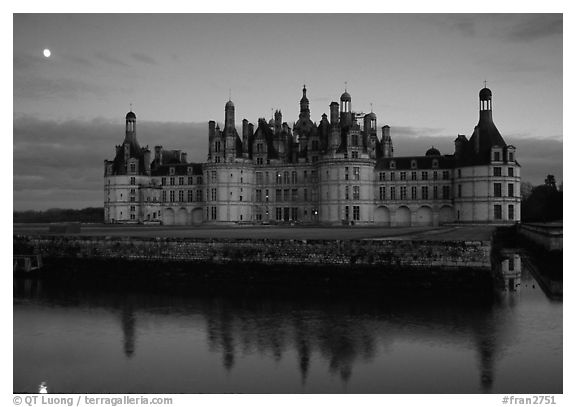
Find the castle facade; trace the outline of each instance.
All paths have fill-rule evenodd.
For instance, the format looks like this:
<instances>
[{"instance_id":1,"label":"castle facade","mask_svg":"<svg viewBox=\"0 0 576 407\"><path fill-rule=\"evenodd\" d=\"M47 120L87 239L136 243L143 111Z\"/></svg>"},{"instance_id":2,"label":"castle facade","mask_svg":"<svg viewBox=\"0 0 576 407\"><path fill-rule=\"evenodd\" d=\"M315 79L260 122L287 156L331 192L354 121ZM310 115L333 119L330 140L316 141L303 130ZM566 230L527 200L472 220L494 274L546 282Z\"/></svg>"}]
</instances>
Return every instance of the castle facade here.
<instances>
[{"instance_id":1,"label":"castle facade","mask_svg":"<svg viewBox=\"0 0 576 407\"><path fill-rule=\"evenodd\" d=\"M492 92L486 87L479 92L479 121L470 137L457 135L454 154L442 154L432 147L420 156L395 156L389 125L381 127L379 136L376 115L353 112L351 95L345 91L338 102L330 103L330 116L323 114L318 125L311 120L307 89L303 87L299 117L292 129L282 119L282 112L276 111L272 120L259 119L256 127L244 118L239 135L236 125L235 107L231 99L226 103L223 129L212 120L208 125L208 157L205 163L188 163L186 152L155 146L153 152L147 147L140 147L136 137L136 116L131 110L126 116L126 130L123 144L116 146L115 158L104 162L104 210L106 223L158 223L169 225L232 224L238 223L263 224L378 225L383 227L437 225L448 223L507 223L520 221L520 166L516 160L516 148L505 143L492 118Z\"/></svg>"}]
</instances>

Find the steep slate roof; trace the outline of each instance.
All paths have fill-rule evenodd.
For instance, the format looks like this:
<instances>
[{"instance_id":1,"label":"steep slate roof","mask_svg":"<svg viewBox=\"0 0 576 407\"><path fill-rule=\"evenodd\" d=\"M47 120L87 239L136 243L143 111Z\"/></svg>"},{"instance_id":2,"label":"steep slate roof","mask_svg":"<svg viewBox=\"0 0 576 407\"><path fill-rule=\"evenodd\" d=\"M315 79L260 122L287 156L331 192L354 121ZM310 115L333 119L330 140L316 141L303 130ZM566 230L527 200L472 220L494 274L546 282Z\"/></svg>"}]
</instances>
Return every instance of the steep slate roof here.
<instances>
[{"instance_id":1,"label":"steep slate roof","mask_svg":"<svg viewBox=\"0 0 576 407\"><path fill-rule=\"evenodd\" d=\"M267 147L267 155L269 159L278 159L278 151L274 147L273 141L274 135L273 131L270 128L265 119L259 119L258 123L258 127L254 134L254 139L264 139L266 143Z\"/></svg>"},{"instance_id":2,"label":"steep slate roof","mask_svg":"<svg viewBox=\"0 0 576 407\"><path fill-rule=\"evenodd\" d=\"M202 164L196 163L176 163L172 164L163 164L156 167L152 171L152 176L166 176L170 175L170 169L172 166L175 170L173 175L177 176L194 175L202 175ZM192 168L192 173L188 173L188 168Z\"/></svg>"},{"instance_id":3,"label":"steep slate roof","mask_svg":"<svg viewBox=\"0 0 576 407\"><path fill-rule=\"evenodd\" d=\"M441 156L411 156L403 157L381 158L377 160L375 167L375 171L394 170L405 170L409 171L426 170L430 169L435 170L449 169L453 168L455 163L454 156L450 155L445 155ZM432 164L434 160L438 160L438 168L433 168ZM394 169L390 168L390 161L394 161L396 165ZM412 169L412 161L416 159L417 167Z\"/></svg>"}]
</instances>

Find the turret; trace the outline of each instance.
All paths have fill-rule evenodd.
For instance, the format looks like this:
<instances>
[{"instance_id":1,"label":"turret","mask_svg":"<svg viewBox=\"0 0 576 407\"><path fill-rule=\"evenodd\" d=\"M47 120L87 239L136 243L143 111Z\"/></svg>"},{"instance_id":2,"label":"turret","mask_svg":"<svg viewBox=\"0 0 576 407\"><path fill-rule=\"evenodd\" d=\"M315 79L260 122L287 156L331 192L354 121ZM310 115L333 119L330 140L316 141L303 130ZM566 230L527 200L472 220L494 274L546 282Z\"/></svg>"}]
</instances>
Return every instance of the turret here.
<instances>
[{"instance_id":1,"label":"turret","mask_svg":"<svg viewBox=\"0 0 576 407\"><path fill-rule=\"evenodd\" d=\"M350 94L346 91L341 95L340 100L341 104L340 105L341 110L340 111L340 123L341 127L350 127L352 124L351 100Z\"/></svg>"},{"instance_id":2,"label":"turret","mask_svg":"<svg viewBox=\"0 0 576 407\"><path fill-rule=\"evenodd\" d=\"M127 113L126 117L126 121L125 142L133 143L132 142L136 141L136 115L131 111Z\"/></svg>"}]
</instances>

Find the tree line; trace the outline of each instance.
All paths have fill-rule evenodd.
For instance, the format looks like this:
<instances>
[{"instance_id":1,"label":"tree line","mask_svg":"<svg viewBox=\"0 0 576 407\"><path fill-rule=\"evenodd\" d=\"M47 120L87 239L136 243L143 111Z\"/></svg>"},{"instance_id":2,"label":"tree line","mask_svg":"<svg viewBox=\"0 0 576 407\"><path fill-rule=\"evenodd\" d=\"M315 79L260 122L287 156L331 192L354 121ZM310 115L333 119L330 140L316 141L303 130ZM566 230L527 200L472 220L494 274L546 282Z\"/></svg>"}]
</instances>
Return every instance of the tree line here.
<instances>
[{"instance_id":1,"label":"tree line","mask_svg":"<svg viewBox=\"0 0 576 407\"><path fill-rule=\"evenodd\" d=\"M56 208L43 211L30 210L26 211L13 211L13 223L45 223L68 222L97 223L103 223L104 215L104 211L103 207L90 207L82 209L64 209Z\"/></svg>"}]
</instances>

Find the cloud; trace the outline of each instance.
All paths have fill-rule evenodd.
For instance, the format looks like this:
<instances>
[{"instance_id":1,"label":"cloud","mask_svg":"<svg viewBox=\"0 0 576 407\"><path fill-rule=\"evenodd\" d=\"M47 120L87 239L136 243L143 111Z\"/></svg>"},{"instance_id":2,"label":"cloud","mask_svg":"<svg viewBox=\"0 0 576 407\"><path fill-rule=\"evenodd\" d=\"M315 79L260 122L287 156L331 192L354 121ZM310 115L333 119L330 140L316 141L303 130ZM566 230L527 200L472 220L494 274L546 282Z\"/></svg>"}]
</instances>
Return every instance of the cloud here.
<instances>
[{"instance_id":1,"label":"cloud","mask_svg":"<svg viewBox=\"0 0 576 407\"><path fill-rule=\"evenodd\" d=\"M90 67L94 65L88 60L79 56L70 54L65 54L61 56L62 58L63 59L74 63L80 65L87 67Z\"/></svg>"},{"instance_id":2,"label":"cloud","mask_svg":"<svg viewBox=\"0 0 576 407\"><path fill-rule=\"evenodd\" d=\"M121 66L125 67L129 67L130 65L117 58L111 56L105 53L101 52L97 52L95 55L96 58L111 65Z\"/></svg>"},{"instance_id":3,"label":"cloud","mask_svg":"<svg viewBox=\"0 0 576 407\"><path fill-rule=\"evenodd\" d=\"M135 60L149 64L157 64L156 60L149 56L145 54L141 53L132 53L131 55Z\"/></svg>"},{"instance_id":4,"label":"cloud","mask_svg":"<svg viewBox=\"0 0 576 407\"><path fill-rule=\"evenodd\" d=\"M116 145L121 144L124 138L124 125L123 121L113 122L101 118L88 121L59 121L43 120L31 116L19 115L14 118L13 155L13 170L14 210L33 209L45 209L53 207L73 207L102 206L103 170L103 161L114 157ZM157 144L167 149L180 149L187 152L190 162L204 162L207 154L207 123L142 122L137 121L138 143L151 149ZM516 146L518 150L518 159L522 167L523 179L534 184L541 184L547 174L554 174L559 182L563 178L562 159L563 144L561 138L545 139L530 138L523 135L503 135L507 142ZM396 156L421 155L431 146L435 146L444 154L453 154L455 135L446 135L441 128L392 127L391 132Z\"/></svg>"},{"instance_id":5,"label":"cloud","mask_svg":"<svg viewBox=\"0 0 576 407\"><path fill-rule=\"evenodd\" d=\"M33 98L31 99L56 97L67 98L73 98L84 97L88 94L102 94L103 88L86 82L70 78L48 79L48 78L31 75L19 75L14 77L14 98Z\"/></svg>"},{"instance_id":6,"label":"cloud","mask_svg":"<svg viewBox=\"0 0 576 407\"><path fill-rule=\"evenodd\" d=\"M563 30L563 18L562 14L541 14L529 17L527 20L522 21L517 24L512 26L506 35L509 40L528 42L553 36L562 36Z\"/></svg>"}]
</instances>

